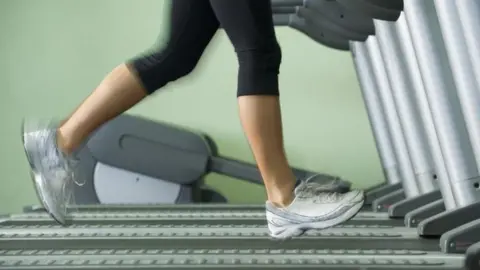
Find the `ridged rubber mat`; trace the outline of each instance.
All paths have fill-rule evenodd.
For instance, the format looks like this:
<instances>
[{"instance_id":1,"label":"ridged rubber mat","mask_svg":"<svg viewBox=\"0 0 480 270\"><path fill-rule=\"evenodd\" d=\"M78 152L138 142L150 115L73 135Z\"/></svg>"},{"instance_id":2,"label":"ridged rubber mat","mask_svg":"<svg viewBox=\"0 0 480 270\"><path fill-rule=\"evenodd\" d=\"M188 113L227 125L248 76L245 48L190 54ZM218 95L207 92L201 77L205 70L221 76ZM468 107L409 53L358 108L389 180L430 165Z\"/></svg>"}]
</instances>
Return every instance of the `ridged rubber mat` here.
<instances>
[{"instance_id":1,"label":"ridged rubber mat","mask_svg":"<svg viewBox=\"0 0 480 270\"><path fill-rule=\"evenodd\" d=\"M70 214L75 216L80 215L100 215L104 214L109 215L153 215L174 217L191 215L191 217L203 216L216 217L260 218L265 218L265 208L260 206L226 205L195 204L188 206L184 205L162 206L137 206L135 207L130 205L120 206L121 205L113 206L77 206L69 208ZM366 212L359 212L355 218L371 219L388 218L388 214L384 213ZM26 207L27 213L33 215L37 214L42 215L46 215L44 208L39 206L31 207L33 212L28 212L28 207Z\"/></svg>"},{"instance_id":2,"label":"ridged rubber mat","mask_svg":"<svg viewBox=\"0 0 480 270\"><path fill-rule=\"evenodd\" d=\"M59 225L29 225L7 226L0 226L0 238L16 236L40 235L89 236L116 236L120 237L137 236L145 235L158 237L173 236L199 237L204 236L233 236L237 237L246 236L268 236L268 231L265 225L247 225L243 226L235 225L136 225L78 225L74 224L67 227ZM365 225L361 226L355 225L345 225L320 231L309 231L304 234L308 236L315 236L362 237L400 237L404 234L395 231L396 227L384 226L371 226Z\"/></svg>"},{"instance_id":3,"label":"ridged rubber mat","mask_svg":"<svg viewBox=\"0 0 480 270\"><path fill-rule=\"evenodd\" d=\"M38 225L4 226L0 227L0 249L79 248L117 248L125 246L132 248L222 248L258 248L343 249L347 248L356 249L374 249L380 247L387 247L391 249L414 249L432 251L438 251L438 240L424 239L419 238L415 230L402 229L386 226L363 226L345 225L338 228L332 228L318 231L314 230L308 231L302 236L283 241L276 241L270 237L268 230L265 225L160 225L128 225L112 224L84 225L74 224L67 227L56 225Z\"/></svg>"},{"instance_id":4,"label":"ridged rubber mat","mask_svg":"<svg viewBox=\"0 0 480 270\"><path fill-rule=\"evenodd\" d=\"M98 224L137 224L172 225L229 225L233 224L240 225L266 225L267 223L264 212L256 212L248 213L240 211L212 211L208 212L200 211L193 212L181 211L172 211L169 213L151 212L77 212L71 213L68 217L68 223L73 224L95 225ZM35 224L42 225L55 224L56 222L50 215L46 213L37 212L35 213L17 214L7 215L0 218L0 226L5 225ZM398 220L380 219L373 217L360 217L352 219L345 223L348 225L388 225L401 226L404 220Z\"/></svg>"},{"instance_id":5,"label":"ridged rubber mat","mask_svg":"<svg viewBox=\"0 0 480 270\"><path fill-rule=\"evenodd\" d=\"M139 204L135 205L127 204L109 204L87 205L81 205L69 206L70 211L86 211L90 212L103 211L128 211L132 212L143 211L196 211L200 210L205 211L235 211L254 212L265 211L265 205L261 204L246 205L224 204L212 204L208 203L208 204L159 204ZM24 211L30 212L31 211L45 212L45 207L38 205L24 207Z\"/></svg>"},{"instance_id":6,"label":"ridged rubber mat","mask_svg":"<svg viewBox=\"0 0 480 270\"><path fill-rule=\"evenodd\" d=\"M75 218L101 218L105 219L120 218L140 218L144 219L149 218L235 218L239 219L244 218L252 218L265 219L265 212L254 212L250 213L246 212L218 212L194 211L190 212L186 211L173 211L169 212L86 212L70 213L69 215ZM9 218L14 219L52 219L47 213L29 213L27 214L13 214L7 217Z\"/></svg>"},{"instance_id":7,"label":"ridged rubber mat","mask_svg":"<svg viewBox=\"0 0 480 270\"><path fill-rule=\"evenodd\" d=\"M213 250L203 249L197 250L189 249L179 250L171 249L167 250L153 249L147 250L143 249L137 250L126 249L114 250L103 250L93 249L91 250L16 250L0 252L0 269L47 269L61 269L65 267L76 269L117 269L130 266L136 269L173 269L177 268L186 269L206 269L214 267L216 269L241 269L245 267L257 269L393 269L445 269L460 270L462 266L462 256L450 256L442 258L440 254L431 254L424 252L404 250L400 251L388 250L303 250L235 249L224 250L220 249Z\"/></svg>"},{"instance_id":8,"label":"ridged rubber mat","mask_svg":"<svg viewBox=\"0 0 480 270\"><path fill-rule=\"evenodd\" d=\"M96 211L88 212L84 211L80 212L72 212L68 215L79 218L124 218L252 218L265 219L265 211L237 211L233 210L229 211L185 211L140 211L136 212L124 211L121 212L117 211L102 211L104 212ZM10 215L10 218L16 218L20 219L33 218L39 219L44 218L52 218L46 213L38 212L40 213L34 213L14 214ZM376 219L385 217L384 213L360 213L355 217L366 219Z\"/></svg>"},{"instance_id":9,"label":"ridged rubber mat","mask_svg":"<svg viewBox=\"0 0 480 270\"><path fill-rule=\"evenodd\" d=\"M259 254L282 255L355 255L384 256L388 255L419 256L425 256L431 254L431 253L425 251L411 250L391 250L387 249L356 250L341 250L319 249L304 250L300 249L68 249L58 250L54 249L40 250L31 249L33 250L0 250L0 256L32 256L85 255L144 255L167 254L175 255L180 254Z\"/></svg>"}]
</instances>

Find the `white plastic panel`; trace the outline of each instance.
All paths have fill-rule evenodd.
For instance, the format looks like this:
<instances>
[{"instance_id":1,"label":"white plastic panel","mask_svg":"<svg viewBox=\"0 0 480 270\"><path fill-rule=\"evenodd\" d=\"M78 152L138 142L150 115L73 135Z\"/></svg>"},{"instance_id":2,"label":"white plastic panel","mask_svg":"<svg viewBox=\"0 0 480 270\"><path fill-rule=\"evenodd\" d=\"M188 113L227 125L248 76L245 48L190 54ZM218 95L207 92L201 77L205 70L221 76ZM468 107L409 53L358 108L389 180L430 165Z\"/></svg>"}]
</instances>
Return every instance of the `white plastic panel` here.
<instances>
[{"instance_id":1,"label":"white plastic panel","mask_svg":"<svg viewBox=\"0 0 480 270\"><path fill-rule=\"evenodd\" d=\"M163 204L174 203L179 195L181 189L181 185L163 180L154 178L114 167L101 163L97 163L95 167L93 181L96 193L101 204Z\"/></svg>"}]
</instances>

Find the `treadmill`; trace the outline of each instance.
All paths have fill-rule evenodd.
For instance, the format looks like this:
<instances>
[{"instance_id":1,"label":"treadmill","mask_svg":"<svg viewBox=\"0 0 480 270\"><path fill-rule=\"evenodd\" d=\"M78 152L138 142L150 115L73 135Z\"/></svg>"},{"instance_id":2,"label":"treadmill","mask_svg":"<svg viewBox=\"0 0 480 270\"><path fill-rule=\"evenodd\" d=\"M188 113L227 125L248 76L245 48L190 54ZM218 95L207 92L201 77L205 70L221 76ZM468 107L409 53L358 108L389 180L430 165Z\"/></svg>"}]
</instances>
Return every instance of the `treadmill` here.
<instances>
[{"instance_id":1,"label":"treadmill","mask_svg":"<svg viewBox=\"0 0 480 270\"><path fill-rule=\"evenodd\" d=\"M385 226L377 226L369 224L363 226L353 226L358 224L356 219L352 219L351 225L340 226L329 230L333 237L352 234L357 236L340 238L345 241L336 241L340 246L347 243L356 237L369 237L373 239L362 242L362 246L373 247L376 242L373 236L378 235L383 235L382 241L386 241L387 238L392 238L392 243L395 243L395 248L410 247L415 246L420 243L425 242L427 246L432 244L435 251L438 247L438 240L424 239L419 236L439 237L446 232L459 226L464 224L463 219L446 220L442 218L443 214L428 219L421 223L417 233L415 229ZM368 43L368 39L365 46L367 49L363 48L353 41L352 46L352 50L355 57L355 60L359 67L363 67L368 59L366 57L369 51L371 53L376 47L379 52L379 46L375 47L367 47L371 44L375 45L376 43ZM230 215L222 213L220 218L231 218L235 219L235 214L230 213ZM85 217L85 223L94 222L91 218ZM449 201L449 192L446 192L444 201ZM259 221L264 217L258 216L250 218ZM396 23L406 25L406 20L400 20ZM201 214L192 217L201 219ZM180 213L177 213L179 218L184 220ZM442 187L449 183L440 183ZM460 210L456 210L465 212L466 207ZM16 217L19 222L22 218ZM241 224L237 229L246 224ZM291 14L288 20L292 20ZM161 216L155 220L161 220ZM430 246L424 248L428 250ZM299 17L294 15L293 18ZM357 220L361 219L360 215ZM153 221L145 221L152 223ZM259 230L265 229L261 227ZM323 31L324 34L328 32ZM423 249L423 247L418 248Z\"/></svg>"},{"instance_id":2,"label":"treadmill","mask_svg":"<svg viewBox=\"0 0 480 270\"><path fill-rule=\"evenodd\" d=\"M118 262L120 256L135 262L151 260L152 256L136 257L126 253L124 246L145 252L146 250L158 256L158 249L166 248L171 256L173 250L182 250L187 256L174 257L169 263L175 260L182 261L184 267L189 267L187 257L198 259L197 264L214 265L209 261L205 261L205 257L199 258L198 253L204 254L211 250L215 257L222 251L247 253L254 258L254 266L258 261L257 254L261 253L272 259L264 261L263 270L270 265L291 265L291 260L300 260L298 265L292 265L292 269L300 269L299 265L307 265L311 267L327 269L338 267L345 269L463 269L464 256L430 252L398 250L400 247L394 235L374 234L365 227L363 233L359 227L341 232L346 226L325 230L320 233L312 232L305 236L278 243L269 240L265 233L265 228L258 226L224 226L220 225L198 226L128 225L105 225L91 226L73 225L67 229L47 225L7 226L0 228L0 248L8 252L19 252L15 249L28 248L31 253L36 253L31 249L39 248L45 250L50 248L58 250L57 255L47 255L47 259L63 261L74 258L85 261L96 260L110 261ZM414 43L419 41L414 36L423 37L422 42L428 41L431 46L423 49L431 52L421 56L423 60L433 55L442 58L441 54L435 55L438 44L429 40L433 35L427 20L432 14L428 7L428 1L422 2L407 0L405 10L408 23L422 22L421 27L411 30ZM471 195L472 201L463 205L457 205L433 219L443 219L442 224L453 222L459 223L468 219L476 219L474 210L478 202ZM67 249L92 248L111 255L89 255L78 258L70 254L58 256ZM473 189L457 188L453 192L457 198L465 198L473 193ZM363 244L377 241L377 247L383 247L397 250L371 251ZM328 249L346 247L359 250L327 251L317 251L328 244ZM285 250L290 248L303 251L292 251L302 255L294 257L285 254ZM18 256L8 262L19 262L19 258L25 258L27 263L37 259ZM420 241L423 249L430 250L429 241ZM356 59L367 59L365 54L356 54ZM304 253L312 254L311 259L316 261L306 260ZM403 248L414 244L402 241ZM463 239L474 239L476 234L465 237ZM271 256L270 252L276 252L281 256ZM374 232L382 232L381 228L376 228ZM162 259L151 264L157 266ZM221 260L230 257L220 255ZM442 5L437 1L436 6ZM369 237L372 241L364 240ZM459 184L452 181L452 185Z\"/></svg>"},{"instance_id":3,"label":"treadmill","mask_svg":"<svg viewBox=\"0 0 480 270\"><path fill-rule=\"evenodd\" d=\"M410 119L403 129L411 132L405 134L412 162L416 170L416 175L422 176L421 172L429 168L435 168L433 175L434 182L428 187L425 181L419 181L419 188L430 191L420 196L423 200L430 196L430 203L414 211L407 214L407 225L418 226L418 234L425 237L433 236L437 237L441 235L440 244L441 250L446 253L462 253L471 245L479 241L480 225L478 210L480 198L479 190L480 146L468 140L480 131L478 119L478 105L480 101L480 95L474 81L475 76L469 70L469 55L464 43L460 42L469 32L462 33L463 28L473 21L460 15L468 16L466 11L478 9L478 4L464 3L459 9L465 12L454 12L457 8L453 2L444 1L420 2L411 0L405 2L406 10L402 12L395 23L374 19L379 50L385 61L387 74L396 99L400 99L405 104L397 104L397 111L402 115L401 119ZM431 167L426 166L424 158L422 163L418 155L421 145L416 142L417 147L411 147L413 126L415 119L404 116L409 110L399 108L406 105L408 98L405 94L409 92L406 75L410 75L410 85L419 109L416 115L420 117L425 128L426 142L431 153ZM349 1L340 0L344 7L354 9L361 5L365 13L377 0ZM417 224L413 223L421 211L429 212L428 218ZM382 71L376 68L371 44L366 43L375 71ZM403 65L410 72L402 75L402 66L398 64L401 55L405 58ZM452 102L452 89L456 89L458 96L458 102ZM432 195L439 192L442 196L440 200L435 200ZM361 44L351 41L352 47L359 49ZM431 215L434 208L440 210L435 215ZM359 54L353 49L355 57L359 58ZM388 84L384 84L382 89L387 89ZM388 4L384 0L383 7ZM447 156L442 153L452 153ZM476 112L470 108L477 108Z\"/></svg>"}]
</instances>

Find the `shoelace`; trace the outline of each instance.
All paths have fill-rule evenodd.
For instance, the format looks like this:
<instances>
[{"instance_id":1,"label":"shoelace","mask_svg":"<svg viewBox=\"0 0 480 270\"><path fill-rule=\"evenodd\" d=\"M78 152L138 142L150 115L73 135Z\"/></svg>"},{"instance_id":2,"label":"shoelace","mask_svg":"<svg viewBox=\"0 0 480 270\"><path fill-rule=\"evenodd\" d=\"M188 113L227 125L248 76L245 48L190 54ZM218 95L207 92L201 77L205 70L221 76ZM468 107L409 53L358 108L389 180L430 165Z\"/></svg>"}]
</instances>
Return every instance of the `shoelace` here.
<instances>
[{"instance_id":1,"label":"shoelace","mask_svg":"<svg viewBox=\"0 0 480 270\"><path fill-rule=\"evenodd\" d=\"M80 182L78 181L79 177L78 178L75 172L77 169L80 162L78 159L72 157L68 159L70 170L71 171L73 180L76 185L81 187L81 186L85 185L86 181L86 179L83 179L83 182Z\"/></svg>"},{"instance_id":2,"label":"shoelace","mask_svg":"<svg viewBox=\"0 0 480 270\"><path fill-rule=\"evenodd\" d=\"M330 189L332 184L341 179L338 177L332 177L328 179L326 179L323 177L317 177L321 175L319 174L315 174L302 181L302 182L299 186L299 188L305 188L307 187L313 189L317 189L318 191L316 192L326 192L326 189Z\"/></svg>"},{"instance_id":3,"label":"shoelace","mask_svg":"<svg viewBox=\"0 0 480 270\"><path fill-rule=\"evenodd\" d=\"M316 181L318 174L317 174L310 177L305 180L297 187L295 192L297 196L304 197L316 197L316 201L324 203L335 202L341 199L342 194L334 192L329 192L325 190L325 185L328 184L322 181ZM339 177L332 177L331 181L336 181Z\"/></svg>"},{"instance_id":4,"label":"shoelace","mask_svg":"<svg viewBox=\"0 0 480 270\"><path fill-rule=\"evenodd\" d=\"M299 192L298 196L307 198L310 197L315 197L316 202L324 203L328 203L340 201L342 194L334 192L327 192L319 190L317 189L319 188L312 187L308 186L310 187L306 187Z\"/></svg>"}]
</instances>

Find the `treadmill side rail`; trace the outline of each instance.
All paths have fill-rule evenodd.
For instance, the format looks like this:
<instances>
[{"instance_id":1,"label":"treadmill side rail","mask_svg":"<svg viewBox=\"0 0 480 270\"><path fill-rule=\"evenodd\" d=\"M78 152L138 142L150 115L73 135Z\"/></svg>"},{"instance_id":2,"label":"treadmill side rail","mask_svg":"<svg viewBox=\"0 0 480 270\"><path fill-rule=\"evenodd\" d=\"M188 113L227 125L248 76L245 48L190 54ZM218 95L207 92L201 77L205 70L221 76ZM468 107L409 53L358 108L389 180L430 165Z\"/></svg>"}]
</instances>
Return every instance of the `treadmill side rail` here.
<instances>
[{"instance_id":1,"label":"treadmill side rail","mask_svg":"<svg viewBox=\"0 0 480 270\"><path fill-rule=\"evenodd\" d=\"M458 227L443 234L440 240L440 246L442 251L446 253L451 253L464 254L470 246L480 241L480 220L476 220Z\"/></svg>"},{"instance_id":2,"label":"treadmill side rail","mask_svg":"<svg viewBox=\"0 0 480 270\"><path fill-rule=\"evenodd\" d=\"M408 198L404 200L394 204L388 209L389 217L394 218L405 218L406 214L420 207L432 202L442 199L442 193L438 190L412 198Z\"/></svg>"},{"instance_id":3,"label":"treadmill side rail","mask_svg":"<svg viewBox=\"0 0 480 270\"><path fill-rule=\"evenodd\" d=\"M430 203L410 212L406 215L404 220L405 222L405 226L412 228L417 227L419 223L425 219L429 218L445 211L445 205L443 201L444 200L437 200L437 201Z\"/></svg>"},{"instance_id":4,"label":"treadmill side rail","mask_svg":"<svg viewBox=\"0 0 480 270\"><path fill-rule=\"evenodd\" d=\"M465 257L464 265L466 270L478 270L480 267L480 242L477 243L469 247L466 252Z\"/></svg>"},{"instance_id":5,"label":"treadmill side rail","mask_svg":"<svg viewBox=\"0 0 480 270\"><path fill-rule=\"evenodd\" d=\"M480 208L480 202L477 202L470 205L452 210L444 212L426 219L421 222L418 226L418 231L419 235L424 236L440 236L448 231L449 231L465 224L475 220L480 219L480 211L477 210Z\"/></svg>"},{"instance_id":6,"label":"treadmill side rail","mask_svg":"<svg viewBox=\"0 0 480 270\"><path fill-rule=\"evenodd\" d=\"M397 184L391 185L389 184L380 186L366 191L366 198L365 203L370 205L374 202L373 201L384 196L388 195L401 189L403 184L399 183Z\"/></svg>"},{"instance_id":7,"label":"treadmill side rail","mask_svg":"<svg viewBox=\"0 0 480 270\"><path fill-rule=\"evenodd\" d=\"M401 189L377 199L372 203L372 210L376 212L387 212L390 206L396 203L405 199L405 194L403 189Z\"/></svg>"},{"instance_id":8,"label":"treadmill side rail","mask_svg":"<svg viewBox=\"0 0 480 270\"><path fill-rule=\"evenodd\" d=\"M349 9L356 10L361 13L371 16L376 19L388 21L396 21L400 16L401 11L397 10L389 9L373 4L375 3L370 3L366 1L354 0L356 1L346 0L336 0L340 3Z\"/></svg>"}]
</instances>

